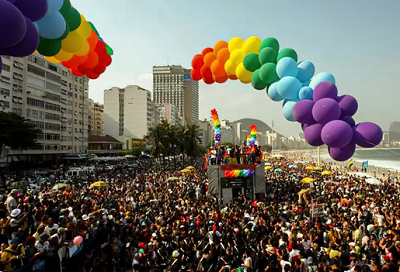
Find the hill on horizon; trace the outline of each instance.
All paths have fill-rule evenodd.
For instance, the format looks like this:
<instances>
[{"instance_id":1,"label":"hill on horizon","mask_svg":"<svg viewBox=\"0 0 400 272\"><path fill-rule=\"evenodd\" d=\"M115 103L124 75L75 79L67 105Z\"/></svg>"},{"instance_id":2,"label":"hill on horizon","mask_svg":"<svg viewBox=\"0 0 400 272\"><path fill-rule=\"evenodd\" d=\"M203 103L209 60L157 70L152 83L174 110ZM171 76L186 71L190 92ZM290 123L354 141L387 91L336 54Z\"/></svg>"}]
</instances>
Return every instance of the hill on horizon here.
<instances>
[{"instance_id":1,"label":"hill on horizon","mask_svg":"<svg viewBox=\"0 0 400 272\"><path fill-rule=\"evenodd\" d=\"M242 125L242 129L245 130L250 131L250 127L252 123L253 124L257 127L257 131L265 134L267 130L268 131L273 131L271 127L264 122L260 120L256 119L248 118L244 118L240 119L229 123L234 124L241 123ZM284 136L283 135L278 132L279 135L282 136Z\"/></svg>"}]
</instances>

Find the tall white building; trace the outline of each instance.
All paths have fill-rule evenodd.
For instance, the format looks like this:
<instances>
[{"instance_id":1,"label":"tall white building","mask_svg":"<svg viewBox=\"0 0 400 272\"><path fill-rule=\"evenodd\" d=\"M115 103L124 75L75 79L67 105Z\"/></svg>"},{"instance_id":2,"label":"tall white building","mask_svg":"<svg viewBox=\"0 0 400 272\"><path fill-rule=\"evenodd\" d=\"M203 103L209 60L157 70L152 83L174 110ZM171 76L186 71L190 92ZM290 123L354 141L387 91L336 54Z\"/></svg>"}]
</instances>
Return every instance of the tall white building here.
<instances>
[{"instance_id":1,"label":"tall white building","mask_svg":"<svg viewBox=\"0 0 400 272\"><path fill-rule=\"evenodd\" d=\"M165 120L170 124L174 126L180 126L181 124L181 119L179 116L179 112L177 107L173 104L168 103L165 103L158 105L158 108L160 116L160 120Z\"/></svg>"},{"instance_id":2,"label":"tall white building","mask_svg":"<svg viewBox=\"0 0 400 272\"><path fill-rule=\"evenodd\" d=\"M175 105L179 111L179 115L185 123L197 123L199 120L199 83L191 78L190 73L191 69L186 69L178 65L174 65L170 66L153 66L153 99L156 104L163 104L167 103Z\"/></svg>"},{"instance_id":3,"label":"tall white building","mask_svg":"<svg viewBox=\"0 0 400 272\"><path fill-rule=\"evenodd\" d=\"M35 162L53 161L62 154L85 153L88 147L88 79L84 77L77 77L71 74L69 70L61 65L47 62L43 56L33 53L30 57L18 58L6 56L2 56L3 66L0 78L0 110L15 113L29 119L31 123L43 131L38 141L38 146L35 150L17 151L12 151L13 156L18 156L20 160L27 160Z\"/></svg>"},{"instance_id":4,"label":"tall white building","mask_svg":"<svg viewBox=\"0 0 400 272\"><path fill-rule=\"evenodd\" d=\"M136 85L128 85L126 88L119 88L115 87L104 91L104 134L112 136L129 136L133 138L140 139L147 135L149 129L152 125L153 119L152 109L154 108L152 104L151 96L151 92Z\"/></svg>"}]
</instances>

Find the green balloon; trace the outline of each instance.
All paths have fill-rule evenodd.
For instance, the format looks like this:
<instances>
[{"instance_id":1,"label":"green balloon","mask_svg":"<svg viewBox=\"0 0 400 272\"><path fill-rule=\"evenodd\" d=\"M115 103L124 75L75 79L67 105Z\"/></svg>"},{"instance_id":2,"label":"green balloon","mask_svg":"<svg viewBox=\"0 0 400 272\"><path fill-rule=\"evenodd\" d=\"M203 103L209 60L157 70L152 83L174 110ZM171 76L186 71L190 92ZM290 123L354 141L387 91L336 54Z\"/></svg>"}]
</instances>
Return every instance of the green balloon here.
<instances>
[{"instance_id":1,"label":"green balloon","mask_svg":"<svg viewBox=\"0 0 400 272\"><path fill-rule=\"evenodd\" d=\"M256 69L258 70L255 70L253 74L252 73L251 83L254 88L258 90L262 90L266 88L268 85L268 83L263 82L259 76L259 73L260 69Z\"/></svg>"},{"instance_id":2,"label":"green balloon","mask_svg":"<svg viewBox=\"0 0 400 272\"><path fill-rule=\"evenodd\" d=\"M76 9L72 7L69 13L67 13L63 16L65 20L69 26L70 31L74 31L75 30L80 26L81 22L81 18L80 14Z\"/></svg>"},{"instance_id":3,"label":"green balloon","mask_svg":"<svg viewBox=\"0 0 400 272\"><path fill-rule=\"evenodd\" d=\"M259 76L262 81L266 83L271 84L279 80L279 78L276 72L276 64L274 63L267 63L261 66L259 73Z\"/></svg>"},{"instance_id":4,"label":"green balloon","mask_svg":"<svg viewBox=\"0 0 400 272\"><path fill-rule=\"evenodd\" d=\"M100 36L99 33L95 27L91 22L88 22L92 29L97 35L98 36Z\"/></svg>"},{"instance_id":5,"label":"green balloon","mask_svg":"<svg viewBox=\"0 0 400 272\"><path fill-rule=\"evenodd\" d=\"M278 63L280 59L287 57L294 59L297 63L298 59L298 57L296 51L290 48L285 48L280 51L277 57L277 61Z\"/></svg>"},{"instance_id":6,"label":"green balloon","mask_svg":"<svg viewBox=\"0 0 400 272\"><path fill-rule=\"evenodd\" d=\"M43 38L40 38L40 42L38 46L37 50L41 55L46 56L55 56L61 49L61 39L52 40Z\"/></svg>"},{"instance_id":7,"label":"green balloon","mask_svg":"<svg viewBox=\"0 0 400 272\"><path fill-rule=\"evenodd\" d=\"M70 12L70 10L72 7L70 0L64 0L63 3L63 4L60 10L59 11L63 16L63 17Z\"/></svg>"},{"instance_id":8,"label":"green balloon","mask_svg":"<svg viewBox=\"0 0 400 272\"><path fill-rule=\"evenodd\" d=\"M261 50L259 57L259 61L261 64L262 65L270 62L275 63L277 58L277 51L271 47L265 47L265 48Z\"/></svg>"},{"instance_id":9,"label":"green balloon","mask_svg":"<svg viewBox=\"0 0 400 272\"><path fill-rule=\"evenodd\" d=\"M277 52L279 52L280 46L278 40L272 37L267 37L269 38L264 39L261 44L260 46L260 50L261 52L263 48L270 47L272 48Z\"/></svg>"},{"instance_id":10,"label":"green balloon","mask_svg":"<svg viewBox=\"0 0 400 272\"><path fill-rule=\"evenodd\" d=\"M106 48L107 52L110 56L113 55L113 49L107 44L106 43Z\"/></svg>"},{"instance_id":11,"label":"green balloon","mask_svg":"<svg viewBox=\"0 0 400 272\"><path fill-rule=\"evenodd\" d=\"M252 53L248 55L244 58L243 64L247 71L253 72L260 68L261 66L260 62L259 61L259 56L256 54Z\"/></svg>"},{"instance_id":12,"label":"green balloon","mask_svg":"<svg viewBox=\"0 0 400 272\"><path fill-rule=\"evenodd\" d=\"M64 33L59 39L61 40L65 39L68 35L70 31L69 25L67 23L66 25L66 29Z\"/></svg>"}]
</instances>

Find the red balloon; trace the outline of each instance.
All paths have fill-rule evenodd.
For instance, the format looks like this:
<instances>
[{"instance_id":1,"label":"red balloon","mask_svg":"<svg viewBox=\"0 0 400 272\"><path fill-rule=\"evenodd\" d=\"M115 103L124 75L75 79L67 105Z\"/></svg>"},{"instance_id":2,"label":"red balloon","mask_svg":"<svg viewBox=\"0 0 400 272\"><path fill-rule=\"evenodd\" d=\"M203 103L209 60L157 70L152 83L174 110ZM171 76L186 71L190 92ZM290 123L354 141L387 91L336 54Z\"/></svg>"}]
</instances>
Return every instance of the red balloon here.
<instances>
[{"instance_id":1,"label":"red balloon","mask_svg":"<svg viewBox=\"0 0 400 272\"><path fill-rule=\"evenodd\" d=\"M200 70L201 74L203 78L211 78L212 80L212 73L210 67L206 66L202 66Z\"/></svg>"},{"instance_id":2,"label":"red balloon","mask_svg":"<svg viewBox=\"0 0 400 272\"><path fill-rule=\"evenodd\" d=\"M213 84L215 82L213 78L211 77L203 77L203 81L207 84Z\"/></svg>"},{"instance_id":3,"label":"red balloon","mask_svg":"<svg viewBox=\"0 0 400 272\"><path fill-rule=\"evenodd\" d=\"M209 47L208 47L204 49L203 49L202 54L203 58L207 53L212 52L213 52L213 49Z\"/></svg>"},{"instance_id":4,"label":"red balloon","mask_svg":"<svg viewBox=\"0 0 400 272\"><path fill-rule=\"evenodd\" d=\"M106 55L101 56L101 61L106 65L104 66L109 66L112 62L112 57L110 55L106 54Z\"/></svg>"},{"instance_id":5,"label":"red balloon","mask_svg":"<svg viewBox=\"0 0 400 272\"><path fill-rule=\"evenodd\" d=\"M64 66L71 69L74 68L75 68L86 61L87 59L87 55L82 56L78 56L74 55L69 61L62 62L63 66Z\"/></svg>"},{"instance_id":6,"label":"red balloon","mask_svg":"<svg viewBox=\"0 0 400 272\"><path fill-rule=\"evenodd\" d=\"M87 60L85 62L78 66L86 69L93 69L98 64L99 60L99 58L96 52L92 52L87 55Z\"/></svg>"},{"instance_id":7,"label":"red balloon","mask_svg":"<svg viewBox=\"0 0 400 272\"><path fill-rule=\"evenodd\" d=\"M76 71L77 69L80 73L85 74L86 74L92 70L84 67L81 66L83 65L78 65L80 66L76 67Z\"/></svg>"},{"instance_id":8,"label":"red balloon","mask_svg":"<svg viewBox=\"0 0 400 272\"><path fill-rule=\"evenodd\" d=\"M91 71L86 74L86 75L89 79L93 79L93 80L98 78L100 75L95 73Z\"/></svg>"},{"instance_id":9,"label":"red balloon","mask_svg":"<svg viewBox=\"0 0 400 272\"><path fill-rule=\"evenodd\" d=\"M78 76L83 76L84 74L78 71L77 68L71 68L70 70L73 75Z\"/></svg>"},{"instance_id":10,"label":"red balloon","mask_svg":"<svg viewBox=\"0 0 400 272\"><path fill-rule=\"evenodd\" d=\"M202 75L200 71L201 70L192 69L191 72L191 78L194 80L198 81L202 79Z\"/></svg>"},{"instance_id":11,"label":"red balloon","mask_svg":"<svg viewBox=\"0 0 400 272\"><path fill-rule=\"evenodd\" d=\"M199 54L195 55L192 61L192 67L197 70L201 69L201 68L204 64L203 56Z\"/></svg>"},{"instance_id":12,"label":"red balloon","mask_svg":"<svg viewBox=\"0 0 400 272\"><path fill-rule=\"evenodd\" d=\"M236 75L228 75L228 78L232 80L237 80L238 78L237 79Z\"/></svg>"},{"instance_id":13,"label":"red balloon","mask_svg":"<svg viewBox=\"0 0 400 272\"><path fill-rule=\"evenodd\" d=\"M87 40L89 44L89 53L94 51L99 40L98 41L98 37L97 35L93 30L91 34Z\"/></svg>"},{"instance_id":14,"label":"red balloon","mask_svg":"<svg viewBox=\"0 0 400 272\"><path fill-rule=\"evenodd\" d=\"M105 72L106 68L106 67L103 63L99 62L97 66L92 69L92 70L95 74L99 74L99 75Z\"/></svg>"},{"instance_id":15,"label":"red balloon","mask_svg":"<svg viewBox=\"0 0 400 272\"><path fill-rule=\"evenodd\" d=\"M220 83L224 83L228 80L228 76L226 75L221 77L215 78L214 77L215 82L219 83L222 84Z\"/></svg>"}]
</instances>

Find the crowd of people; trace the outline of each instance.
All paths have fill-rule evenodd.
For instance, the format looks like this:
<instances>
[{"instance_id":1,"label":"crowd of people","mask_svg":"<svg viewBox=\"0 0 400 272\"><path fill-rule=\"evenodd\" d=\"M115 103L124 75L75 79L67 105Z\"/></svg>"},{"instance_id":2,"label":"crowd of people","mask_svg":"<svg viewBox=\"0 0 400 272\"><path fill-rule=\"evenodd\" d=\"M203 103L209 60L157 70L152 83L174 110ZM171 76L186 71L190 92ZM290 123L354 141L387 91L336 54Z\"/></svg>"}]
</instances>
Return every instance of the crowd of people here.
<instances>
[{"instance_id":1,"label":"crowd of people","mask_svg":"<svg viewBox=\"0 0 400 272\"><path fill-rule=\"evenodd\" d=\"M1 248L0 271L202 271L206 272L219 271L294 271L303 272L328 271L400 271L400 215L399 184L385 179L380 186L368 184L364 179L335 171L329 176L322 176L320 172L306 170L307 163L295 162L288 158L274 158L269 161L271 170L266 170L267 191L260 200L247 199L242 194L223 207L221 200L207 193L207 175L203 168L203 159L187 161L185 165L170 160L161 165L150 157L136 160L137 167L130 169L116 169L106 173L91 173L87 182L77 182L56 190L52 190L53 184L45 184L26 190L13 189L0 198L0 238ZM106 188L93 188L90 184L101 179L110 185ZM194 166L195 170L188 174L182 174L179 170L188 165ZM312 185L300 182L305 176L314 178ZM77 245L75 239L82 236L83 242ZM317 213L312 207L320 207ZM331 166L325 165L325 170L329 170ZM273 170L279 167L283 172Z\"/></svg>"}]
</instances>

